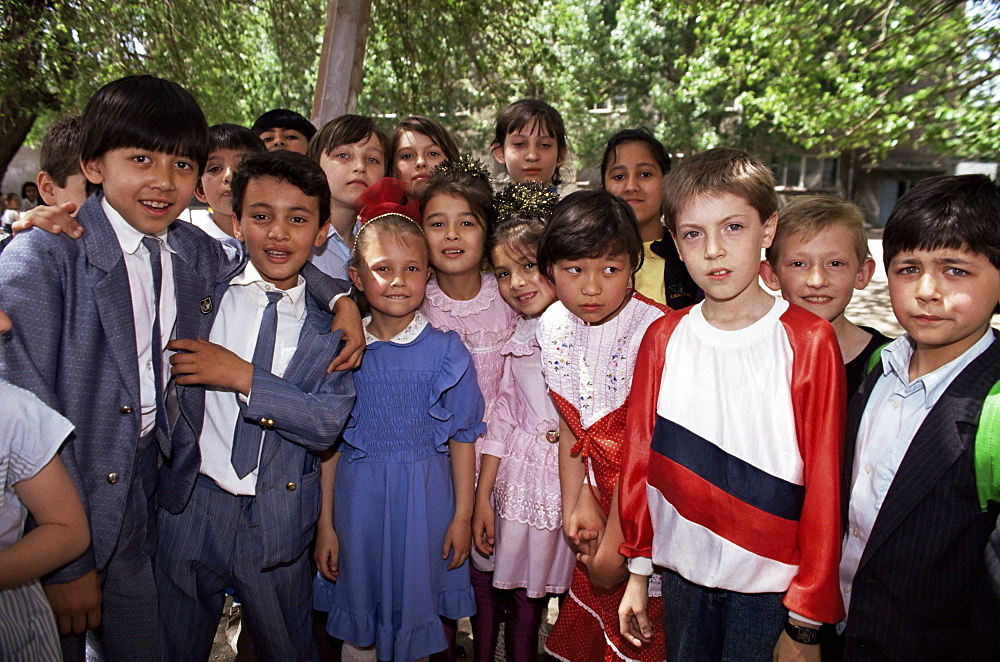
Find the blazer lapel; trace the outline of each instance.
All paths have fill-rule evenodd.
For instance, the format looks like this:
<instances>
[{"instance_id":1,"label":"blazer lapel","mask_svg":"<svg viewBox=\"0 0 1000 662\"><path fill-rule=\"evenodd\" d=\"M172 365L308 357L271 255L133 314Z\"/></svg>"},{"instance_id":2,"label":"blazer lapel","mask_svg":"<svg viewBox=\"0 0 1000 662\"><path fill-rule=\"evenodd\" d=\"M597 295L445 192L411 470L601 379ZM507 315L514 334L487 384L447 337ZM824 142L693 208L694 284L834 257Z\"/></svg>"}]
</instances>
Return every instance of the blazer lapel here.
<instances>
[{"instance_id":1,"label":"blazer lapel","mask_svg":"<svg viewBox=\"0 0 1000 662\"><path fill-rule=\"evenodd\" d=\"M332 316L321 314L309 295L306 295L307 316L303 323L295 352L284 373L283 379L297 386L304 388L311 387L310 380L316 373L318 364L322 364L324 369L334 356L339 346L339 333L336 337L338 342L333 342L335 336L328 330ZM271 430L264 435L260 466L266 466L273 458L282 442L275 431ZM317 324L327 324L326 329L321 332Z\"/></svg>"},{"instance_id":2,"label":"blazer lapel","mask_svg":"<svg viewBox=\"0 0 1000 662\"><path fill-rule=\"evenodd\" d=\"M970 429L977 424L981 406L981 397L992 385L986 383L991 377L991 372L982 368L1000 358L1000 341L996 341L960 373L941 396L915 434L880 509L859 566L864 565L922 499L927 495L973 441L973 437L964 437L960 432L960 426Z\"/></svg>"},{"instance_id":3,"label":"blazer lapel","mask_svg":"<svg viewBox=\"0 0 1000 662\"><path fill-rule=\"evenodd\" d=\"M106 274L94 282L92 288L99 319L108 341L108 348L124 380L125 385L137 409L140 401L139 375L134 316L128 274L120 243L100 205L101 196L96 196L81 208L80 221L88 230L80 240L84 245L88 261Z\"/></svg>"}]
</instances>

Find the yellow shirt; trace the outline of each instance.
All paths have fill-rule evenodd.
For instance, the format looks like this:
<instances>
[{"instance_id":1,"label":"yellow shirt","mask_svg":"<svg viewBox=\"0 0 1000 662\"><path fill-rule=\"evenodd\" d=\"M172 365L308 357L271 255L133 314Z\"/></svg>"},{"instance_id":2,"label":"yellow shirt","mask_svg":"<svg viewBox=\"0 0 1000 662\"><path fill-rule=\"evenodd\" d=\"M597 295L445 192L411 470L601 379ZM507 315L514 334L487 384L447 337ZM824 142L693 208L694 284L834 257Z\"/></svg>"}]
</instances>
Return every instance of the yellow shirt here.
<instances>
[{"instance_id":1,"label":"yellow shirt","mask_svg":"<svg viewBox=\"0 0 1000 662\"><path fill-rule=\"evenodd\" d=\"M651 250L652 241L643 243L644 251L644 261L642 267L635 275L635 289L645 296L661 304L666 304L666 297L664 279L665 260Z\"/></svg>"}]
</instances>

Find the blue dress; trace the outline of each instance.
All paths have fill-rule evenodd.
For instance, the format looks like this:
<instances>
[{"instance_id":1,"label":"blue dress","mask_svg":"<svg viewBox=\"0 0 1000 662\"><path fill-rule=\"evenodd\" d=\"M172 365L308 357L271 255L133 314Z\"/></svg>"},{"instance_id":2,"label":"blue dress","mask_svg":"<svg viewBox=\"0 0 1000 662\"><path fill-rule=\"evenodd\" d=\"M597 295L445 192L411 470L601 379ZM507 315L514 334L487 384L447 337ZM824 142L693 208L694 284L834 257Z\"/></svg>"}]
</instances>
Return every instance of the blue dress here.
<instances>
[{"instance_id":1,"label":"blue dress","mask_svg":"<svg viewBox=\"0 0 1000 662\"><path fill-rule=\"evenodd\" d=\"M455 570L447 571L448 560L440 559L444 538L454 514L454 493L450 460L447 454L449 439L470 444L486 430L482 419L484 407L470 355L456 333L436 330L420 314L401 336L414 339L407 342L369 340L362 365L354 375L358 401L344 432L336 478L334 526L340 541L339 578L333 583L318 575L315 582L314 607L329 613L326 628L331 635L364 648L375 643L378 659L406 662L446 649L447 642L440 616L456 619L476 613L467 562Z\"/></svg>"}]
</instances>

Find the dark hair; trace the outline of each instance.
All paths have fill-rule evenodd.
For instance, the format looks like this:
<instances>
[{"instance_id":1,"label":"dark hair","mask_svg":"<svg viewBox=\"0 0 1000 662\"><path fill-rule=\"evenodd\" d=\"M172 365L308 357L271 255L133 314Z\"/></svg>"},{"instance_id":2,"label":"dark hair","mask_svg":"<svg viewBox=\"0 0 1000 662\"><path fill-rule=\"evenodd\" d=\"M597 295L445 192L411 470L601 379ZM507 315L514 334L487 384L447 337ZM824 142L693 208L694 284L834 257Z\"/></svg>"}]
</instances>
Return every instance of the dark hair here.
<instances>
[{"instance_id":1,"label":"dark hair","mask_svg":"<svg viewBox=\"0 0 1000 662\"><path fill-rule=\"evenodd\" d=\"M254 179L269 177L288 182L298 188L306 195L319 199L320 226L330 220L330 194L326 176L322 169L312 160L301 154L284 150L268 152L248 154L243 159L232 180L232 208L237 220L241 218L244 195L249 182Z\"/></svg>"},{"instance_id":2,"label":"dark hair","mask_svg":"<svg viewBox=\"0 0 1000 662\"><path fill-rule=\"evenodd\" d=\"M314 139L310 140L307 155L318 163L322 155L328 155L336 147L363 141L372 135L376 136L382 149L386 161L391 160L388 137L376 124L372 118L358 115L347 114L338 117L326 123L320 130Z\"/></svg>"},{"instance_id":3,"label":"dark hair","mask_svg":"<svg viewBox=\"0 0 1000 662\"><path fill-rule=\"evenodd\" d=\"M296 112L286 109L273 109L260 115L252 126L251 131L258 136L262 133L276 128L291 129L299 132L309 141L317 132L315 126L304 116Z\"/></svg>"},{"instance_id":4,"label":"dark hair","mask_svg":"<svg viewBox=\"0 0 1000 662\"><path fill-rule=\"evenodd\" d=\"M529 258L533 261L547 220L552 214L559 201L558 195L548 185L536 182L528 182L521 184L510 184L494 195L494 203L498 218L495 228L488 241L488 255L501 244L514 255L523 259Z\"/></svg>"},{"instance_id":5,"label":"dark hair","mask_svg":"<svg viewBox=\"0 0 1000 662\"><path fill-rule=\"evenodd\" d=\"M691 199L703 196L714 196L727 193L742 198L757 211L762 224L778 211L773 172L770 168L757 158L742 150L726 148L715 148L686 158L670 176L663 179L663 207L667 227L672 231L676 231L678 214Z\"/></svg>"},{"instance_id":6,"label":"dark hair","mask_svg":"<svg viewBox=\"0 0 1000 662\"><path fill-rule=\"evenodd\" d=\"M548 131L556 140L559 155L564 158L567 147L566 131L564 123L559 113L550 105L538 99L522 99L511 104L504 109L497 118L494 138L491 145L492 149L502 148L506 137L511 133L522 129L535 127L540 131ZM561 166L557 164L552 179L553 185L558 186L562 184L561 173Z\"/></svg>"},{"instance_id":7,"label":"dark hair","mask_svg":"<svg viewBox=\"0 0 1000 662\"><path fill-rule=\"evenodd\" d=\"M109 151L121 148L136 148L180 155L196 162L200 173L206 163L208 147L208 126L203 112L189 92L175 82L147 75L136 75L119 79L104 86L93 95L82 113L80 128L81 134L80 159L85 162L98 158Z\"/></svg>"},{"instance_id":8,"label":"dark hair","mask_svg":"<svg viewBox=\"0 0 1000 662\"><path fill-rule=\"evenodd\" d=\"M437 167L428 180L426 188L420 195L420 213L423 220L425 208L429 200L438 195L454 195L464 199L475 217L483 226L485 236L489 238L496 220L496 215L493 203L493 190L484 166L481 162L476 161L485 172L480 173L461 169L465 166L457 165L468 159L462 158L444 162Z\"/></svg>"},{"instance_id":9,"label":"dark hair","mask_svg":"<svg viewBox=\"0 0 1000 662\"><path fill-rule=\"evenodd\" d=\"M215 124L209 128L209 153L220 150L231 150L249 153L260 153L267 150L263 142L252 130L240 125L229 123Z\"/></svg>"},{"instance_id":10,"label":"dark hair","mask_svg":"<svg viewBox=\"0 0 1000 662\"><path fill-rule=\"evenodd\" d=\"M581 190L568 195L558 204L542 235L536 255L539 269L551 279L551 268L556 261L586 258L596 258L624 253L628 255L634 274L641 267L643 259L643 244L635 215L629 204L620 198L604 190Z\"/></svg>"},{"instance_id":11,"label":"dark hair","mask_svg":"<svg viewBox=\"0 0 1000 662\"><path fill-rule=\"evenodd\" d=\"M959 249L985 255L994 267L1000 269L1000 192L995 182L985 175L934 176L920 182L900 198L889 215L883 233L883 255L886 266L899 252L916 250Z\"/></svg>"},{"instance_id":12,"label":"dark hair","mask_svg":"<svg viewBox=\"0 0 1000 662\"><path fill-rule=\"evenodd\" d=\"M459 151L448 131L439 123L429 118L415 115L406 118L397 124L391 133L387 155L387 161L386 176L393 176L393 167L395 159L395 155L404 132L412 132L424 135L443 151L445 159L449 160L458 158Z\"/></svg>"},{"instance_id":13,"label":"dark hair","mask_svg":"<svg viewBox=\"0 0 1000 662\"><path fill-rule=\"evenodd\" d=\"M671 158L662 143L646 128L642 127L638 129L627 129L616 132L608 141L602 159L600 167L601 187L606 188L604 184L607 168L617 161L617 150L619 146L629 143L640 142L647 145L654 159L660 168L662 174L669 172L671 165Z\"/></svg>"},{"instance_id":14,"label":"dark hair","mask_svg":"<svg viewBox=\"0 0 1000 662\"><path fill-rule=\"evenodd\" d=\"M68 178L81 172L80 167L80 115L69 115L51 124L47 129L42 142L40 157L41 170L47 173L58 188L65 188Z\"/></svg>"}]
</instances>

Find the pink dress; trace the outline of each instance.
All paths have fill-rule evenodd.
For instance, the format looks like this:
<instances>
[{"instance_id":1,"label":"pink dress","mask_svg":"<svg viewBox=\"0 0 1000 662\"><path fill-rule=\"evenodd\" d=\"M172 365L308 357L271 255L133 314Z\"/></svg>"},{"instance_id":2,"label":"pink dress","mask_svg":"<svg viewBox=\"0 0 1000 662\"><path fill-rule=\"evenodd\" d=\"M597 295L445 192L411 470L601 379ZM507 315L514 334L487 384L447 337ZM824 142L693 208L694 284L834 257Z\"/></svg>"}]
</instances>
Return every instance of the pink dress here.
<instances>
[{"instance_id":1,"label":"pink dress","mask_svg":"<svg viewBox=\"0 0 1000 662\"><path fill-rule=\"evenodd\" d=\"M433 326L441 330L452 330L457 332L471 355L486 408L484 419L488 427L494 425L495 417L494 411L505 360L500 350L511 336L519 316L501 297L495 275L484 271L481 275L481 285L479 293L472 299L463 301L450 298L441 289L434 277L428 282L425 299L420 310ZM493 571L493 557L484 557L473 547L471 557L475 568L484 572ZM476 441L476 455L477 479L483 440L481 435Z\"/></svg>"},{"instance_id":2,"label":"pink dress","mask_svg":"<svg viewBox=\"0 0 1000 662\"><path fill-rule=\"evenodd\" d=\"M545 385L536 333L539 319L522 319L518 321L514 333L500 351L506 361L492 420L483 442L482 452L502 458L492 495L496 514L493 587L504 589L524 588L529 598L540 598L550 593L563 593L569 589L576 557L562 534L561 497L558 468L558 437L548 433L559 431L558 413Z\"/></svg>"},{"instance_id":3,"label":"pink dress","mask_svg":"<svg viewBox=\"0 0 1000 662\"><path fill-rule=\"evenodd\" d=\"M486 422L490 423L490 411L497 397L504 361L500 351L506 341L511 337L518 315L500 296L496 278L492 273L484 272L481 276L482 283L479 293L472 299L463 301L450 298L440 288L435 277L429 281L421 311L433 326L439 329L456 331L471 354L478 378L478 382L486 404ZM481 442L477 442L477 455L480 449Z\"/></svg>"}]
</instances>

